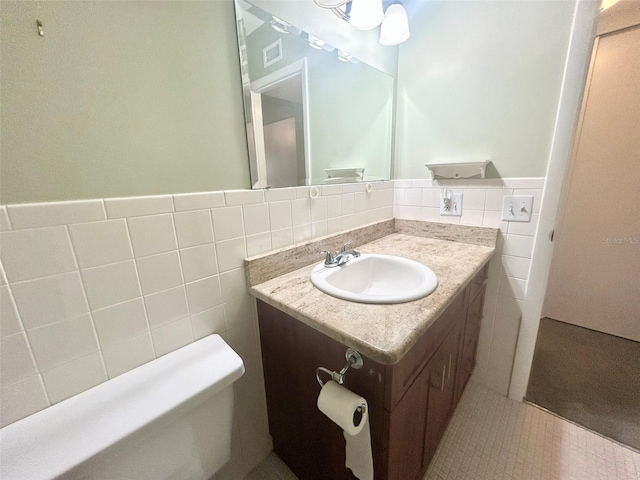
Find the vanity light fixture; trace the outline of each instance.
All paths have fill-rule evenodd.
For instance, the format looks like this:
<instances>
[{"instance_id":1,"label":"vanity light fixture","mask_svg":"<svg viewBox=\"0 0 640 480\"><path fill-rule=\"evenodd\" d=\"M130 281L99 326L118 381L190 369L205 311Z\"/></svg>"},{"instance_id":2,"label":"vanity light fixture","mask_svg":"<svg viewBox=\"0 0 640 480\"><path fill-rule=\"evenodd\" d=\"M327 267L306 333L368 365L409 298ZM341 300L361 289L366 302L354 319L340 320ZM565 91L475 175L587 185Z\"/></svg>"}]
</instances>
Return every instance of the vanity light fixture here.
<instances>
[{"instance_id":1,"label":"vanity light fixture","mask_svg":"<svg viewBox=\"0 0 640 480\"><path fill-rule=\"evenodd\" d=\"M351 0L351 9L349 21L350 25L355 28L361 30L367 30L372 29L380 25L383 21L384 15L382 0Z\"/></svg>"},{"instance_id":2,"label":"vanity light fixture","mask_svg":"<svg viewBox=\"0 0 640 480\"><path fill-rule=\"evenodd\" d=\"M398 0L313 0L320 7L330 9L340 18L355 28L361 30L369 30L381 25L380 40L381 45L390 46L397 45L407 40L410 35L408 17L405 9ZM384 12L384 4L390 3L389 7Z\"/></svg>"},{"instance_id":3,"label":"vanity light fixture","mask_svg":"<svg viewBox=\"0 0 640 480\"><path fill-rule=\"evenodd\" d=\"M315 49L320 50L324 49L326 42L310 34L308 34L308 40L309 46Z\"/></svg>"},{"instance_id":4,"label":"vanity light fixture","mask_svg":"<svg viewBox=\"0 0 640 480\"><path fill-rule=\"evenodd\" d=\"M394 3L387 8L381 27L379 43L386 46L397 45L402 43L408 39L410 35L407 12L402 5L398 3Z\"/></svg>"},{"instance_id":5,"label":"vanity light fixture","mask_svg":"<svg viewBox=\"0 0 640 480\"><path fill-rule=\"evenodd\" d=\"M301 29L277 17L272 15L272 19L270 22L271 27L278 32L284 34L291 34L296 36L302 33Z\"/></svg>"},{"instance_id":6,"label":"vanity light fixture","mask_svg":"<svg viewBox=\"0 0 640 480\"><path fill-rule=\"evenodd\" d=\"M353 56L354 55L348 54L348 53L341 50L338 50L338 59L343 62L349 62L352 60Z\"/></svg>"}]
</instances>

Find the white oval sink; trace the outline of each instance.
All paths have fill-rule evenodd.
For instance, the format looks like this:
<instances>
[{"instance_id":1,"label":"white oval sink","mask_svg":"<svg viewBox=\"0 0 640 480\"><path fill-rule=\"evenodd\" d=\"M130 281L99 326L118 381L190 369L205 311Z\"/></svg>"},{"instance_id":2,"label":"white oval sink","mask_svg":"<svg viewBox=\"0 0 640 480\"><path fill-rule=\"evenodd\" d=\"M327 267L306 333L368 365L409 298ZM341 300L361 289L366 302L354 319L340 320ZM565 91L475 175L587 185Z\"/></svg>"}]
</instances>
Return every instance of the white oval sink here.
<instances>
[{"instance_id":1,"label":"white oval sink","mask_svg":"<svg viewBox=\"0 0 640 480\"><path fill-rule=\"evenodd\" d=\"M311 280L314 286L328 294L345 300L362 303L381 304L403 303L419 299L432 293L438 285L438 280L434 272L424 265L409 259L394 256L378 254L363 254L357 258L353 258L343 265L338 267L328 268L322 263L315 267L311 274Z\"/></svg>"}]
</instances>

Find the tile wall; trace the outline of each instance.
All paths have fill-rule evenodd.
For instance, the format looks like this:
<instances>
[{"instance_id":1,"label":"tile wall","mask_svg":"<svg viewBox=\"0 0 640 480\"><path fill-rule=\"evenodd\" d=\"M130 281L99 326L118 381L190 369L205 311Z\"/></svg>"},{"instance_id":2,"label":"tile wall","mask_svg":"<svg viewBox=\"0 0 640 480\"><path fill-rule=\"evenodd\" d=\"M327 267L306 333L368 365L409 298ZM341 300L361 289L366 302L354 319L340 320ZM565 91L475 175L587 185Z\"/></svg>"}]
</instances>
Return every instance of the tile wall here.
<instances>
[{"instance_id":1,"label":"tile wall","mask_svg":"<svg viewBox=\"0 0 640 480\"><path fill-rule=\"evenodd\" d=\"M500 229L497 254L491 261L484 308L484 316L480 334L477 363L474 375L476 380L503 395L507 395L510 381L520 323L522 305L526 291L534 240L536 233L544 183L544 178L512 178L506 179L462 180L395 180L394 217L403 219L459 223L468 225L496 227ZM508 222L501 220L502 199L504 195L534 195L532 221L528 223ZM454 192L463 194L461 217L439 216L439 203L441 192L444 188L449 188Z\"/></svg>"},{"instance_id":2,"label":"tile wall","mask_svg":"<svg viewBox=\"0 0 640 480\"><path fill-rule=\"evenodd\" d=\"M224 469L225 478L241 478L270 450L254 300L246 293L243 258L391 217L500 227L499 255L492 260L475 379L504 395L508 389L543 186L542 178L443 181L403 180L373 184L374 190L367 194L364 185L321 186L319 198L310 199L310 187L270 190L249 190L37 204L0 206L0 312L2 408L1 422L4 426L212 333L219 333L245 360L247 373L236 386L236 427L234 432L233 461ZM510 223L499 220L502 196L508 194L534 194L534 213L532 223ZM446 186L463 193L463 217L440 217L437 209L441 189Z\"/></svg>"},{"instance_id":3,"label":"tile wall","mask_svg":"<svg viewBox=\"0 0 640 480\"><path fill-rule=\"evenodd\" d=\"M7 425L212 333L220 333L245 361L247 373L236 385L237 430L234 434L234 462L226 468L225 478L240 478L270 451L254 300L246 292L243 258L393 216L393 182L381 182L368 194L363 184L319 187L319 198L310 198L310 187L269 190L249 190L37 204L0 206L0 248L1 426Z\"/></svg>"}]
</instances>

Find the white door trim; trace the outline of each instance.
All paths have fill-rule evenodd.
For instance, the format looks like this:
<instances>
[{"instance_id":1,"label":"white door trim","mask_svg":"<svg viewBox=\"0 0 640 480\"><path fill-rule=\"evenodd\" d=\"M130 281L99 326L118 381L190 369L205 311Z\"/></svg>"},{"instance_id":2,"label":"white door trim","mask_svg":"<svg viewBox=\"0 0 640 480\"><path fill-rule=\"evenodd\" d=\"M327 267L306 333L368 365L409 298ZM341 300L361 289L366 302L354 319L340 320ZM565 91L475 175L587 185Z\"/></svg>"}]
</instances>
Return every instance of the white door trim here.
<instances>
[{"instance_id":1,"label":"white door trim","mask_svg":"<svg viewBox=\"0 0 640 480\"><path fill-rule=\"evenodd\" d=\"M563 190L572 152L573 139L578 123L586 80L588 73L597 23L597 16L600 2L596 0L576 0L575 8L554 131L553 141L551 146L537 233L535 239L532 260L524 303L509 392L509 398L521 401L526 393L551 263L553 247L550 236L556 224Z\"/></svg>"}]
</instances>

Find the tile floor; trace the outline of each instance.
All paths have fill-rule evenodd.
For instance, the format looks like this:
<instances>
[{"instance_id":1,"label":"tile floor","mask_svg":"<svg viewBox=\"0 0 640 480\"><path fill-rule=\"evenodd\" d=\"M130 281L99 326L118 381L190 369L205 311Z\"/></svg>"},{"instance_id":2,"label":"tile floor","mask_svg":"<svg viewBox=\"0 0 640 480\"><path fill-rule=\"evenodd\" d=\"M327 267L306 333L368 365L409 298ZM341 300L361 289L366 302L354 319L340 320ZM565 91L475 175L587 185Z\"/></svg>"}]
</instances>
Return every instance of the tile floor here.
<instances>
[{"instance_id":1,"label":"tile floor","mask_svg":"<svg viewBox=\"0 0 640 480\"><path fill-rule=\"evenodd\" d=\"M429 469L424 480L536 479L549 480L640 480L640 454L533 406L510 400L472 381L467 388ZM297 480L276 454L272 454L247 476L247 480Z\"/></svg>"}]
</instances>

